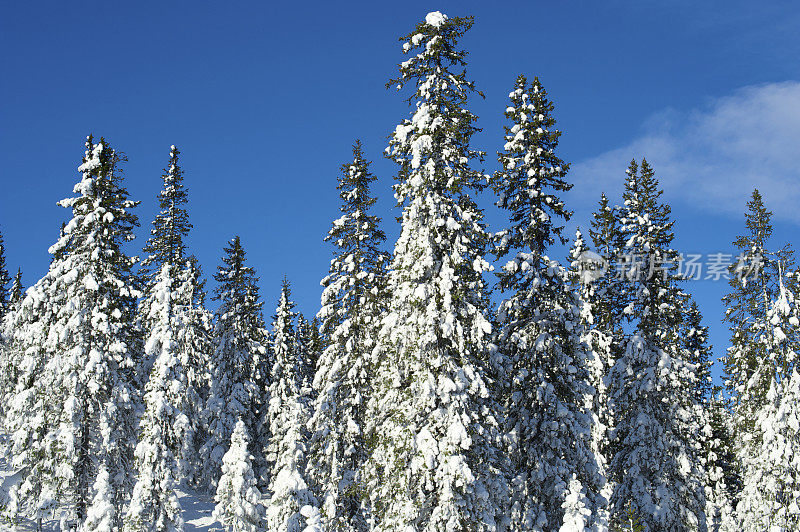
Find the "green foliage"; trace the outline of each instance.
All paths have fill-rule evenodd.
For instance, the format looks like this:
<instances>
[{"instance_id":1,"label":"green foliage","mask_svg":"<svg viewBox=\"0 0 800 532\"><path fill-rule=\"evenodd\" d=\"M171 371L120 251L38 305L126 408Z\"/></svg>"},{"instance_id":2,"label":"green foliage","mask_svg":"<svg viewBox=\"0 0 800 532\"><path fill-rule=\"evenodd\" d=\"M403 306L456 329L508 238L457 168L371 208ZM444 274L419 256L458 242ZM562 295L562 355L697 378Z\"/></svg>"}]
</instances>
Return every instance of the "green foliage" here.
<instances>
[{"instance_id":1,"label":"green foliage","mask_svg":"<svg viewBox=\"0 0 800 532\"><path fill-rule=\"evenodd\" d=\"M779 280L782 276L781 271L788 272L793 265L793 252L788 244L774 252L770 247L770 240L773 230L771 222L772 214L765 206L760 192L755 189L747 206L745 217L746 232L735 239L732 244L741 252L739 258L730 268L730 280L731 292L722 299L726 306L725 319L729 324L731 333L731 346L723 360L725 373L727 377L726 383L735 403L739 402L745 393L750 406L745 409L751 413L737 417L739 422L745 424L741 428L749 431L753 422L752 413L764 403L771 376L767 371L758 371L766 358L765 343L758 340L770 306L779 294Z\"/></svg>"},{"instance_id":2,"label":"green foliage","mask_svg":"<svg viewBox=\"0 0 800 532\"><path fill-rule=\"evenodd\" d=\"M5 247L2 233L0 233L0 322L7 311L10 300L10 295L8 286L12 279L10 277L7 269L5 253Z\"/></svg>"},{"instance_id":3,"label":"green foliage","mask_svg":"<svg viewBox=\"0 0 800 532\"><path fill-rule=\"evenodd\" d=\"M629 502L625 507L624 518L618 520L618 522L613 525L611 529L614 532L645 532L645 526L642 522L633 503Z\"/></svg>"},{"instance_id":4,"label":"green foliage","mask_svg":"<svg viewBox=\"0 0 800 532\"><path fill-rule=\"evenodd\" d=\"M156 216L152 224L151 237L144 246L143 251L146 256L141 265L141 273L150 285L159 273L164 264L180 265L188 259L186 246L184 240L192 227L188 219L188 213L185 206L188 201L188 192L183 185L183 173L179 161L180 151L172 145L168 164L162 176L163 187L158 196L160 212Z\"/></svg>"}]
</instances>

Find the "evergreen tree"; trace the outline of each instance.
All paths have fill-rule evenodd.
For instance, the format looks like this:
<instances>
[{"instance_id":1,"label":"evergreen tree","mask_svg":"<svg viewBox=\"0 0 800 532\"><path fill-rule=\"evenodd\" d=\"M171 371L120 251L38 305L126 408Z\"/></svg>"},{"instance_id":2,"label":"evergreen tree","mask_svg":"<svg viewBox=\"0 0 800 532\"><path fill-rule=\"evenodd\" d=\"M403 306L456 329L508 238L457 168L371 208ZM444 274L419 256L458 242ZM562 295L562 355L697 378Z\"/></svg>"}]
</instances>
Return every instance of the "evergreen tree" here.
<instances>
[{"instance_id":1,"label":"evergreen tree","mask_svg":"<svg viewBox=\"0 0 800 532\"><path fill-rule=\"evenodd\" d=\"M188 213L185 206L188 201L188 193L183 184L183 172L180 166L179 159L180 152L173 144L170 151L169 162L162 175L163 187L158 196L160 210L153 221L150 238L142 249L147 258L142 260L140 271L148 284L153 284L165 264L175 265L184 263L188 259L187 252L187 247L184 241L193 225L189 223Z\"/></svg>"},{"instance_id":2,"label":"evergreen tree","mask_svg":"<svg viewBox=\"0 0 800 532\"><path fill-rule=\"evenodd\" d=\"M237 420L231 436L230 447L223 457L222 474L217 487L215 498L216 505L213 514L214 518L222 524L228 532L259 532L264 529L262 525L262 519L261 494L256 485L256 480L252 465L253 458L249 452L248 430L243 420Z\"/></svg>"},{"instance_id":3,"label":"evergreen tree","mask_svg":"<svg viewBox=\"0 0 800 532\"><path fill-rule=\"evenodd\" d=\"M513 254L499 275L499 287L511 295L499 305L498 319L502 325L496 341L506 359L502 389L507 415L507 431L511 436L508 452L512 487L511 506L511 527L515 530L556 530L564 526L575 528L582 520L587 527L600 486L597 461L592 450L590 412L584 398L590 393L588 366L590 358L580 332L581 302L569 288L567 271L544 253L557 240L564 243L561 224L572 216L558 196L572 187L565 179L568 165L555 154L560 132L554 128L553 105L537 77L530 84L524 76L519 76L509 97L511 102L505 113L511 124L505 126L506 144L498 156L501 168L494 176L493 185L500 198L497 205L509 212L509 229L503 233L496 252L499 258Z\"/></svg>"},{"instance_id":4,"label":"evergreen tree","mask_svg":"<svg viewBox=\"0 0 800 532\"><path fill-rule=\"evenodd\" d=\"M329 343L329 340L326 335L321 332L322 325L319 316L314 316L311 322L310 337L310 349L316 358L317 366L319 363L319 359Z\"/></svg>"},{"instance_id":5,"label":"evergreen tree","mask_svg":"<svg viewBox=\"0 0 800 532\"><path fill-rule=\"evenodd\" d=\"M619 219L620 215L619 209L610 205L606 195L602 193L597 212L592 214L591 227L589 232L594 248L604 261L603 266L606 272L603 276L599 274L592 284L593 292L591 302L593 315L598 329L610 334L612 338L611 348L613 357L618 358L621 354L621 349L623 338L624 309L627 304L626 299L625 286L611 270L612 266L618 263L622 258L626 242Z\"/></svg>"},{"instance_id":6,"label":"evergreen tree","mask_svg":"<svg viewBox=\"0 0 800 532\"><path fill-rule=\"evenodd\" d=\"M22 279L21 268L18 268L18 271L13 280L9 294L9 300L12 305L18 304L21 300L24 294L24 286L22 283Z\"/></svg>"},{"instance_id":7,"label":"evergreen tree","mask_svg":"<svg viewBox=\"0 0 800 532\"><path fill-rule=\"evenodd\" d=\"M708 529L712 531L724 530L732 526L733 505L731 497L733 486L728 486L727 481L733 478L735 465L728 423L729 415L722 398L718 397L718 390L713 384L711 373L712 362L710 357L712 348L708 343L708 327L703 325L700 311L696 301L692 300L689 309L685 312L680 336L689 361L695 365L696 384L693 391L695 408L701 410L695 415L706 422L698 434L700 457L707 477L704 481L706 502L705 511Z\"/></svg>"},{"instance_id":8,"label":"evergreen tree","mask_svg":"<svg viewBox=\"0 0 800 532\"><path fill-rule=\"evenodd\" d=\"M767 372L757 371L769 355L765 351L765 344L759 341L770 305L779 296L779 268L782 263L786 272L792 266L792 252L788 246L776 251L770 250L769 241L773 231L771 223L772 213L766 209L761 195L756 188L747 204L748 211L745 215L747 232L737 237L733 244L740 252L739 260L731 266L730 284L732 291L722 299L726 307L725 319L730 324L731 344L723 361L726 375L726 381L736 412L737 431L745 434L755 430L756 414L765 403L771 377Z\"/></svg>"},{"instance_id":9,"label":"evergreen tree","mask_svg":"<svg viewBox=\"0 0 800 532\"><path fill-rule=\"evenodd\" d=\"M361 469L367 457L364 419L367 399L371 394L371 355L376 343L380 317L384 310L383 298L386 256L380 249L386 237L379 227L380 219L369 212L376 201L369 190L375 179L364 156L361 143L357 141L353 148L353 161L343 165L338 187L340 192L342 216L335 221L325 240L336 245L337 254L331 262L329 275L323 279L322 307L318 316L330 341L320 358L314 384L318 394L311 423L313 436L310 472L323 504L325 523L329 530L367 530L367 522L362 503L363 494L359 486Z\"/></svg>"},{"instance_id":10,"label":"evergreen tree","mask_svg":"<svg viewBox=\"0 0 800 532\"><path fill-rule=\"evenodd\" d=\"M769 383L768 390L756 412L752 430L740 434L739 456L742 464L743 488L737 510L741 529L746 531L765 530L792 530L800 527L800 434L800 374L797 363L797 355L800 350L800 314L793 295L779 278L777 298L769 305L764 322L756 324L758 334L753 338L764 347L764 356L754 370L753 380L762 380L760 376Z\"/></svg>"},{"instance_id":11,"label":"evergreen tree","mask_svg":"<svg viewBox=\"0 0 800 532\"><path fill-rule=\"evenodd\" d=\"M7 311L8 311L10 299L9 284L12 280L7 269L5 253L5 246L2 233L0 231L0 321L1 323Z\"/></svg>"},{"instance_id":12,"label":"evergreen tree","mask_svg":"<svg viewBox=\"0 0 800 532\"><path fill-rule=\"evenodd\" d=\"M606 274L607 262L603 257L589 250L581 232L578 228L569 257L571 264L570 272L573 289L579 298L580 317L579 328L581 339L587 350L587 366L589 383L593 392L587 395L587 410L591 412L592 420L591 432L592 440L591 448L598 468L600 490L593 513L595 523L608 524L608 512L607 503L610 498L612 485L606 481L607 468L609 429L613 423L609 403L608 391L605 379L614 363L613 337L596 318L598 308L602 303L602 298L597 296L597 283Z\"/></svg>"},{"instance_id":13,"label":"evergreen tree","mask_svg":"<svg viewBox=\"0 0 800 532\"><path fill-rule=\"evenodd\" d=\"M131 289L133 258L126 256L121 246L133 238L132 229L138 222L130 209L135 206L122 185L122 154L112 149L104 139L95 144L90 135L83 164L78 168L83 177L74 188L76 195L59 203L72 210L74 216L51 251L54 257L48 273L27 294L18 313L14 342L20 354L22 371L6 422L14 433L13 464L27 476L14 495L27 514L36 516L55 499L72 510L76 519L91 529L97 515L104 515L116 528L121 525L122 505L128 492L134 434L133 352L138 340L132 316L137 293Z\"/></svg>"},{"instance_id":14,"label":"evergreen tree","mask_svg":"<svg viewBox=\"0 0 800 532\"><path fill-rule=\"evenodd\" d=\"M12 340L14 333L15 312L19 310L23 289L21 278L21 271L19 268L11 286L9 293L8 306L0 320L0 401L4 404L10 404L10 394L16 386L19 372L18 363L19 354L12 347ZM5 415L6 409L0 412L0 424ZM2 253L2 237L0 233L0 256Z\"/></svg>"},{"instance_id":15,"label":"evergreen tree","mask_svg":"<svg viewBox=\"0 0 800 532\"><path fill-rule=\"evenodd\" d=\"M679 335L684 313L684 294L678 286L679 276L676 271L678 254L671 247L674 236L669 206L660 202L661 190L652 168L644 159L638 172L635 161L629 166L625 189L622 223L627 239L625 251L625 278L631 301L625 310L636 328L624 344L624 350L612 369L609 378L609 392L614 421L612 448L609 472L614 484L611 506L612 522L618 523L626 521L626 506L631 504L647 530L688 530L705 529L704 470L695 436L705 424L695 395L697 376L688 352L681 344Z\"/></svg>"},{"instance_id":16,"label":"evergreen tree","mask_svg":"<svg viewBox=\"0 0 800 532\"><path fill-rule=\"evenodd\" d=\"M712 397L707 406L708 424L702 435L706 457L707 480L706 495L706 517L709 531L732 532L739 530L735 515L735 510L741 488L741 478L733 440L734 425L729 402L722 394L720 386L716 386Z\"/></svg>"},{"instance_id":17,"label":"evergreen tree","mask_svg":"<svg viewBox=\"0 0 800 532\"><path fill-rule=\"evenodd\" d=\"M211 361L211 377L209 394L204 415L205 424L208 432L206 441L199 452L205 469L203 475L206 484L215 485L219 476L223 457L237 420L241 419L247 428L248 442L252 442L259 431L258 423L261 410L265 402L264 391L256 387L255 375L264 369L260 367L266 354L265 341L257 283L258 279L253 268L245 265L245 251L238 236L233 238L224 250L226 255L214 278L220 284L215 291L215 298L221 302L215 314L214 335L214 352ZM257 445L251 450L257 465L263 461Z\"/></svg>"},{"instance_id":18,"label":"evergreen tree","mask_svg":"<svg viewBox=\"0 0 800 532\"><path fill-rule=\"evenodd\" d=\"M183 174L178 161L179 151L172 145L169 163L162 176L163 187L159 195L159 210L152 224L151 237L142 249L145 255L140 271L145 289L144 298L139 307L138 320L146 338L156 340L166 334L172 335L172 350L181 367L181 397L170 398L188 422L181 437L173 441L181 446L169 450L180 466L174 473L174 482L180 482L186 478L196 482L201 470L197 450L204 440L201 419L208 380L205 374L211 349L210 338L210 316L203 307L205 294L199 265L194 257L187 255L187 247L184 242L191 228L185 207L189 196L183 185ZM139 369L140 379L144 383L152 374L151 369L159 350L146 350ZM162 283L162 293L157 293L155 285ZM168 323L163 322L166 304ZM162 276L167 272L172 276L169 280Z\"/></svg>"},{"instance_id":19,"label":"evergreen tree","mask_svg":"<svg viewBox=\"0 0 800 532\"><path fill-rule=\"evenodd\" d=\"M304 527L305 518L299 511L306 505L317 506L316 500L308 487L305 477L306 466L308 406L306 398L301 395L299 359L293 324L296 315L288 281L284 279L273 325L273 359L272 380L269 391L268 419L270 431L269 445L267 449L269 461L273 464L269 487L270 498L266 508L266 526L272 532L300 532Z\"/></svg>"},{"instance_id":20,"label":"evergreen tree","mask_svg":"<svg viewBox=\"0 0 800 532\"><path fill-rule=\"evenodd\" d=\"M302 313L298 313L297 320L296 338L295 341L298 351L298 358L300 366L300 388L305 396L311 398L314 393L312 386L318 357L318 353L315 353L312 343L311 332L311 325Z\"/></svg>"},{"instance_id":21,"label":"evergreen tree","mask_svg":"<svg viewBox=\"0 0 800 532\"><path fill-rule=\"evenodd\" d=\"M154 525L159 530L183 530L181 510L174 488L183 476L180 465L186 443L193 441L190 415L196 403L196 396L187 394L188 380L181 349L185 335L183 329L191 315L179 303L188 299L191 295L179 292L191 287L185 283L181 285L171 264L165 263L160 274L149 291L146 321L151 324L145 344L146 355L155 361L145 390L145 412L140 424L141 437L135 452L138 476L126 519L126 531L147 531Z\"/></svg>"},{"instance_id":22,"label":"evergreen tree","mask_svg":"<svg viewBox=\"0 0 800 532\"><path fill-rule=\"evenodd\" d=\"M389 312L384 319L373 395L369 407L367 433L375 445L365 478L377 530L479 530L493 528L503 494L497 475L497 450L493 444L497 422L484 374L491 326L485 315L487 303L482 274L490 268L482 255L487 239L480 212L469 193L481 187L481 176L469 165L481 155L469 146L477 118L465 108L468 96L475 90L464 69L466 52L458 48L458 40L472 26L472 18L451 18L434 11L405 38L404 51L413 55L400 66L400 76L389 83L414 88L408 102L416 102L413 117L397 126L386 153L400 166L395 194L403 208L401 229L388 280Z\"/></svg>"}]
</instances>

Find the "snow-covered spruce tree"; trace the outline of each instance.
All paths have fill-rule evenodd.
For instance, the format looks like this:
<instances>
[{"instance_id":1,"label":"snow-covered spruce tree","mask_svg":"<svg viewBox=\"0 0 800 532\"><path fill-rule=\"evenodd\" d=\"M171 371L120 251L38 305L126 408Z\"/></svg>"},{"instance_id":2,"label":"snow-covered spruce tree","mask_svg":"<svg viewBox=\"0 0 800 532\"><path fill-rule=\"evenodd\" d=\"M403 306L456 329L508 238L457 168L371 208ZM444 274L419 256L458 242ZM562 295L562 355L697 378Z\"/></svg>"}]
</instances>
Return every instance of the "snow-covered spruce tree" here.
<instances>
[{"instance_id":1,"label":"snow-covered spruce tree","mask_svg":"<svg viewBox=\"0 0 800 532\"><path fill-rule=\"evenodd\" d=\"M266 353L266 341L256 276L253 268L245 265L245 251L237 235L224 250L226 255L214 278L219 284L215 291L215 298L221 302L215 316L213 344L214 350L210 363L211 369L210 388L204 418L207 434L207 440L199 451L204 468L201 482L207 486L215 486L220 474L221 462L237 420L241 419L248 430L248 442L254 442L259 430L259 421L265 401L264 390L255 385L256 375L264 370L262 366ZM264 461L259 445L254 445L251 449L256 466Z\"/></svg>"},{"instance_id":2,"label":"snow-covered spruce tree","mask_svg":"<svg viewBox=\"0 0 800 532\"><path fill-rule=\"evenodd\" d=\"M314 316L311 321L310 342L310 349L315 354L318 365L319 359L329 343L328 335L321 332L321 321L318 316Z\"/></svg>"},{"instance_id":3,"label":"snow-covered spruce tree","mask_svg":"<svg viewBox=\"0 0 800 532\"><path fill-rule=\"evenodd\" d=\"M247 426L242 420L238 420L232 433L229 449L223 457L222 474L217 487L215 498L216 505L213 514L214 518L222 524L228 532L260 532L265 529L262 523L262 496L257 487L252 462L253 458L249 452L249 438Z\"/></svg>"},{"instance_id":4,"label":"snow-covered spruce tree","mask_svg":"<svg viewBox=\"0 0 800 532\"><path fill-rule=\"evenodd\" d=\"M586 364L591 392L586 395L586 406L592 417L592 448L598 468L599 480L599 496L593 509L594 521L599 529L608 522L608 501L612 492L612 484L606 481L609 431L612 421L605 378L614 363L613 348L613 335L603 328L596 318L595 312L602 300L597 295L595 283L603 276L607 274L607 260L588 249L581 230L578 228L569 256L572 287L580 301L580 322L579 331L587 352Z\"/></svg>"},{"instance_id":5,"label":"snow-covered spruce tree","mask_svg":"<svg viewBox=\"0 0 800 532\"><path fill-rule=\"evenodd\" d=\"M327 529L332 531L367 530L368 526L362 502L364 498L358 477L368 455L364 419L367 401L371 394L371 355L375 346L381 314L385 311L383 301L386 255L381 248L386 237L379 227L380 219L369 212L376 201L369 189L376 178L369 172L369 163L364 157L361 143L357 141L353 148L353 161L343 165L337 188L340 192L342 216L335 220L325 240L336 245L337 253L331 264L328 276L323 279L322 307L318 315L329 343L320 358L314 384L318 393L311 422L312 440L309 471L323 507L322 511Z\"/></svg>"},{"instance_id":6,"label":"snow-covered spruce tree","mask_svg":"<svg viewBox=\"0 0 800 532\"><path fill-rule=\"evenodd\" d=\"M298 352L298 358L300 366L300 390L303 395L313 400L314 391L312 386L314 378L318 355L314 350L312 345L311 330L311 325L302 313L298 313L297 318L296 337L295 342Z\"/></svg>"},{"instance_id":7,"label":"snow-covered spruce tree","mask_svg":"<svg viewBox=\"0 0 800 532\"><path fill-rule=\"evenodd\" d=\"M369 404L367 433L373 450L364 476L376 530L474 531L494 528L504 491L497 468L496 430L498 423L485 377L491 326L485 315L488 304L482 274L491 268L483 256L488 236L482 224L482 214L470 194L481 187L482 176L470 166L481 155L469 146L477 118L466 108L467 98L475 90L464 69L467 52L458 48L458 40L472 26L472 18L451 18L434 11L404 39L403 50L412 57L400 65L400 76L388 85L411 86L414 91L408 101L416 103L413 117L397 126L386 152L400 167L394 194L403 208L401 229L388 279L389 311L383 321L376 365L375 389Z\"/></svg>"},{"instance_id":8,"label":"snow-covered spruce tree","mask_svg":"<svg viewBox=\"0 0 800 532\"><path fill-rule=\"evenodd\" d=\"M183 173L179 164L179 151L172 145L168 164L162 176L163 187L159 195L159 211L153 221L150 238L142 249L145 255L139 272L144 290L144 298L139 307L138 320L147 341L169 334L173 344L170 348L181 366L181 397L171 397L172 404L188 419L182 436L173 440L173 445L180 445L170 450L181 466L174 474L174 481L180 482L186 478L196 480L199 467L197 452L203 441L201 413L204 409L207 383L206 370L211 349L210 336L210 316L204 305L205 293L199 266L195 258L189 255L184 241L191 228L185 206L189 196L183 185ZM152 351L146 349L139 370L142 382L147 382L155 357L159 356L158 348ZM162 293L156 293L156 284L162 284ZM163 322L165 307L169 323ZM172 278L163 277L168 273Z\"/></svg>"},{"instance_id":9,"label":"snow-covered spruce tree","mask_svg":"<svg viewBox=\"0 0 800 532\"><path fill-rule=\"evenodd\" d=\"M301 395L299 358L293 323L295 316L289 283L284 279L273 325L273 366L269 391L268 421L270 433L267 455L272 466L269 484L270 499L266 504L266 525L268 530L278 532L301 532L305 526L305 519L300 511L305 505L318 506L306 480L306 459L308 436L306 425L309 417L307 398Z\"/></svg>"},{"instance_id":10,"label":"snow-covered spruce tree","mask_svg":"<svg viewBox=\"0 0 800 532\"><path fill-rule=\"evenodd\" d=\"M135 206L122 185L122 154L111 148L105 140L95 143L90 135L83 164L79 167L82 177L74 189L76 196L59 202L74 213L58 242L50 250L54 257L47 275L29 290L21 305L15 343L22 356L20 367L23 371L9 410L9 426L14 432L14 466L28 474L14 496L29 516L56 500L68 508L87 530L96 530L93 516L103 512L116 529L121 526L123 502L128 494L135 426L132 384L133 366L132 346L137 344L133 313L137 293L131 290L134 259L125 254L121 246L133 238L132 229L138 222L130 209Z\"/></svg>"},{"instance_id":11,"label":"snow-covered spruce tree","mask_svg":"<svg viewBox=\"0 0 800 532\"><path fill-rule=\"evenodd\" d=\"M766 316L771 304L779 295L779 265L791 266L792 252L787 246L777 251L770 249L769 241L773 231L771 221L772 213L765 207L762 196L756 188L747 204L748 211L745 215L746 233L737 237L733 244L740 252L740 259L731 266L729 281L732 291L722 299L726 307L725 319L730 324L731 344L723 360L728 388L736 415L737 441L741 441L741 436L755 430L756 414L765 403L770 384L770 375L766 372L757 372L768 356L765 343L759 341L765 326Z\"/></svg>"},{"instance_id":12,"label":"snow-covered spruce tree","mask_svg":"<svg viewBox=\"0 0 800 532\"><path fill-rule=\"evenodd\" d=\"M10 294L9 289L9 285L12 280L8 272L7 267L5 253L5 247L2 233L0 231L0 321L1 323L9 307L9 298Z\"/></svg>"},{"instance_id":13,"label":"snow-covered spruce tree","mask_svg":"<svg viewBox=\"0 0 800 532\"><path fill-rule=\"evenodd\" d=\"M729 399L722 392L722 387L716 386L707 407L708 424L710 428L710 439L704 434L708 451L706 466L708 478L706 492L706 512L709 531L734 532L739 530L735 514L735 510L741 488L741 477L733 439L734 423Z\"/></svg>"},{"instance_id":14,"label":"snow-covered spruce tree","mask_svg":"<svg viewBox=\"0 0 800 532\"><path fill-rule=\"evenodd\" d=\"M729 429L727 422L729 416L722 398L717 396L718 390L713 385L711 373L711 354L712 348L708 343L708 327L703 325L702 316L696 302L686 295L687 300L691 300L688 310L684 314L680 336L689 361L696 366L695 375L697 380L693 391L694 395L695 408L700 410L695 417L705 422L698 434L700 455L707 477L704 481L706 506L705 511L708 529L714 531L730 529L733 524L733 504L731 499L732 489L726 485L726 475L734 466Z\"/></svg>"},{"instance_id":15,"label":"snow-covered spruce tree","mask_svg":"<svg viewBox=\"0 0 800 532\"><path fill-rule=\"evenodd\" d=\"M24 289L22 285L21 271L19 269L13 281L9 292L8 309L0 320L0 401L4 404L8 404L9 395L16 385L16 376L19 370L12 348L13 324L15 320L13 313L19 309ZM0 424L5 414L5 408L0 414Z\"/></svg>"},{"instance_id":16,"label":"snow-covered spruce tree","mask_svg":"<svg viewBox=\"0 0 800 532\"><path fill-rule=\"evenodd\" d=\"M6 267L5 250L2 233L0 233L0 400L5 404L6 398L16 384L16 376L17 370L11 347L11 338L13 331L11 324L14 318L10 314L17 306L22 294L21 271L20 269L13 280L10 289L7 285L10 279ZM0 412L0 423L4 416L5 412Z\"/></svg>"},{"instance_id":17,"label":"snow-covered spruce tree","mask_svg":"<svg viewBox=\"0 0 800 532\"><path fill-rule=\"evenodd\" d=\"M614 359L620 357L623 338L624 309L627 305L625 287L613 270L613 266L622 260L626 242L619 219L620 215L619 208L610 205L606 195L602 194L597 211L592 214L591 227L589 233L594 249L604 260L605 274L597 277L593 283L592 310L597 328L612 336L611 348Z\"/></svg>"},{"instance_id":18,"label":"snow-covered spruce tree","mask_svg":"<svg viewBox=\"0 0 800 532\"><path fill-rule=\"evenodd\" d=\"M192 227L189 221L188 213L185 206L188 201L188 193L183 184L183 173L179 161L180 151L173 145L170 150L169 162L162 175L163 187L159 194L159 210L152 224L151 236L142 250L146 256L141 262L140 273L148 284L155 284L158 276L162 273L162 269L165 264L175 265L183 263L188 257L187 247L184 241Z\"/></svg>"},{"instance_id":19,"label":"snow-covered spruce tree","mask_svg":"<svg viewBox=\"0 0 800 532\"><path fill-rule=\"evenodd\" d=\"M759 365L753 369L753 380L767 381L770 385L761 405L756 411L752 430L739 434L740 440L738 452L742 466L743 488L736 511L741 529L746 531L767 530L796 530L800 525L800 447L800 380L797 359L800 348L800 313L793 295L780 279L778 295L767 311L764 322L757 325L758 334L754 339L764 347L764 356L759 358Z\"/></svg>"},{"instance_id":20,"label":"snow-covered spruce tree","mask_svg":"<svg viewBox=\"0 0 800 532\"><path fill-rule=\"evenodd\" d=\"M577 527L576 519L589 527L600 485L597 460L592 450L591 415L586 400L590 391L588 367L591 361L581 334L581 301L570 288L567 271L544 253L558 239L563 243L561 223L571 216L559 196L573 186L564 180L569 166L555 154L560 134L554 127L553 106L537 77L530 84L524 76L519 76L509 97L511 102L505 113L510 125L505 126L505 147L498 155L501 168L493 177L493 187L499 196L498 206L508 211L510 225L502 234L496 252L499 258L512 255L499 274L499 287L510 296L499 305L498 321L502 324L495 340L506 359L502 391L507 420L509 469L511 484L511 529L516 530L557 530L563 526ZM578 497L574 502L569 498L572 492Z\"/></svg>"},{"instance_id":21,"label":"snow-covered spruce tree","mask_svg":"<svg viewBox=\"0 0 800 532\"><path fill-rule=\"evenodd\" d=\"M57 454L54 441L46 439L47 431L58 425L57 413L49 402L48 382L52 382L54 376L41 374L54 353L55 345L47 342L56 311L46 298L53 280L48 274L32 287L16 312L9 313L3 323L5 337L3 374L4 390L3 404L9 407L3 411L4 430L10 434L7 448L3 449L10 465L16 469L29 472L21 482L11 487L8 494L8 504L2 516L14 522L27 516L40 522L46 511L56 504L54 487L56 486L55 471Z\"/></svg>"},{"instance_id":22,"label":"snow-covered spruce tree","mask_svg":"<svg viewBox=\"0 0 800 532\"><path fill-rule=\"evenodd\" d=\"M630 258L625 276L631 299L626 311L633 323L634 331L624 342L624 351L611 370L608 381L610 401L614 422L609 473L614 485L611 506L612 524L622 524L627 518L628 504L646 528L653 531L706 529L704 486L705 474L696 437L705 424L694 394L697 380L696 368L679 338L684 309L684 295L678 286L677 255L671 246L674 237L669 206L660 202L661 191L651 166L643 160L639 173L634 161L629 168L625 187L622 223L627 239L625 255Z\"/></svg>"},{"instance_id":23,"label":"snow-covered spruce tree","mask_svg":"<svg viewBox=\"0 0 800 532\"><path fill-rule=\"evenodd\" d=\"M13 305L18 304L21 300L24 293L24 286L22 283L22 277L21 268L18 268L18 271L13 280L11 286L9 293L9 302Z\"/></svg>"},{"instance_id":24,"label":"snow-covered spruce tree","mask_svg":"<svg viewBox=\"0 0 800 532\"><path fill-rule=\"evenodd\" d=\"M180 460L185 453L186 441L192 441L193 429L190 418L197 397L187 394L188 378L182 355L186 323L191 317L191 310L180 304L191 298L191 288L187 283L181 283L173 265L165 263L160 274L148 291L147 315L142 318L149 324L145 346L146 356L154 360L144 395L145 411L140 424L140 440L135 451L138 476L126 518L125 529L131 531L165 530L183 530L181 509L174 489L183 476Z\"/></svg>"}]
</instances>

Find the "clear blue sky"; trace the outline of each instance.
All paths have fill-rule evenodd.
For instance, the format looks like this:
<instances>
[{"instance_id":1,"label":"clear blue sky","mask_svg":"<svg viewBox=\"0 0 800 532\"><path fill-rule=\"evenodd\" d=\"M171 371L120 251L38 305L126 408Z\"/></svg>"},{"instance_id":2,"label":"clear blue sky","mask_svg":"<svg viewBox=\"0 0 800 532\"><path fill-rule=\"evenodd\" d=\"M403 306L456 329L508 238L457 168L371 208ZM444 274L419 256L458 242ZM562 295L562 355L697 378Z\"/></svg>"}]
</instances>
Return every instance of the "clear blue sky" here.
<instances>
[{"instance_id":1,"label":"clear blue sky","mask_svg":"<svg viewBox=\"0 0 800 532\"><path fill-rule=\"evenodd\" d=\"M28 285L46 272L49 248L66 213L54 203L72 192L87 132L104 136L128 155L127 184L133 198L141 201L137 250L146 238L171 143L181 148L194 230L189 243L208 275L216 269L226 240L238 233L260 277L267 315L273 312L283 274L291 279L300 309L310 316L319 308L319 281L327 271L332 249L322 240L339 208L335 187L339 166L349 159L351 142L360 137L380 179L375 189L391 245L398 232L390 187L395 169L381 156L389 132L410 112L401 96L383 86L403 58L398 40L430 11L475 16L475 26L462 43L471 52L469 72L487 98L472 102L484 131L475 138L475 146L488 152L485 171L496 169L494 153L502 144L502 112L516 74L538 75L555 102L563 158L573 163L574 191L567 199L583 227L601 189L617 201L627 160L647 156L661 176L677 220L677 247L684 252L731 252L729 243L742 228L742 208L753 185L761 186L777 217L776 241L783 242L797 234L800 181L795 163L800 143L800 7L794 2L593 1L558 2L133 2L7 2L0 20L0 174L0 221L11 269L21 265ZM691 284L712 329L712 340L720 352L728 339L718 299L727 289L726 283L706 281ZM500 229L498 216L489 209L491 229Z\"/></svg>"}]
</instances>

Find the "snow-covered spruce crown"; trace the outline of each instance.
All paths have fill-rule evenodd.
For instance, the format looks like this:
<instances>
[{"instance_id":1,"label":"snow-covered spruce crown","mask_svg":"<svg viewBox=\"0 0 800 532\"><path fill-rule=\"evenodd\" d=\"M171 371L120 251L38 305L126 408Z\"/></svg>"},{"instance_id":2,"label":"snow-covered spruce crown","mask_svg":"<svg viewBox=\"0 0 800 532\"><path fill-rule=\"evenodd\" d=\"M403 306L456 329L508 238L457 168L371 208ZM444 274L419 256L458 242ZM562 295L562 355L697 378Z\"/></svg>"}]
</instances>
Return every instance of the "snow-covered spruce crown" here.
<instances>
[{"instance_id":1,"label":"snow-covered spruce crown","mask_svg":"<svg viewBox=\"0 0 800 532\"><path fill-rule=\"evenodd\" d=\"M425 18L426 23L434 27L438 27L442 25L447 19L447 15L443 14L439 11L434 11L428 13Z\"/></svg>"},{"instance_id":2,"label":"snow-covered spruce crown","mask_svg":"<svg viewBox=\"0 0 800 532\"><path fill-rule=\"evenodd\" d=\"M448 16L438 11L427 13L425 19L425 23L434 28L439 28L448 20ZM403 51L408 52L412 48L419 45L423 40L425 36L421 33L416 33L411 37L410 41L403 43ZM408 64L409 62L403 63Z\"/></svg>"}]
</instances>

